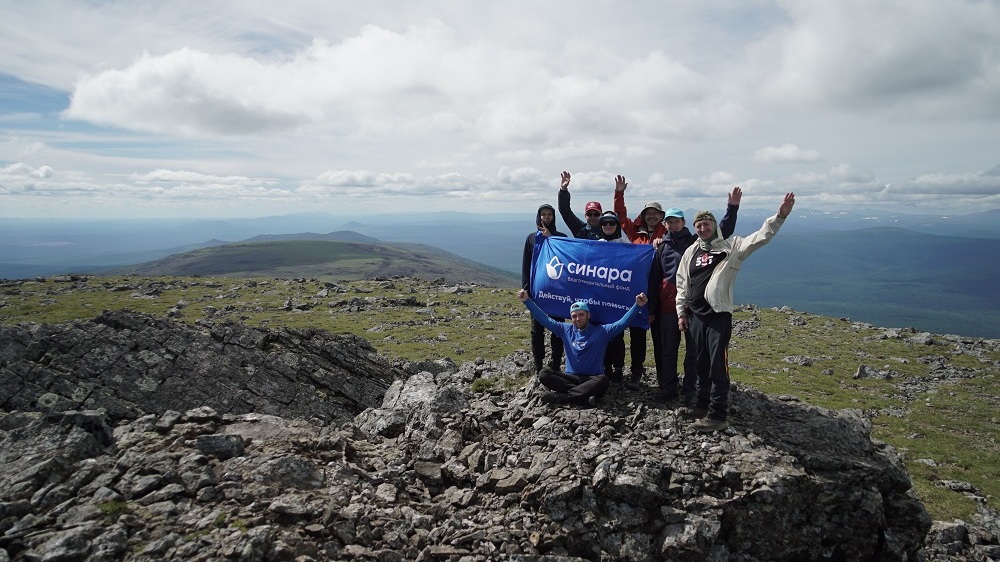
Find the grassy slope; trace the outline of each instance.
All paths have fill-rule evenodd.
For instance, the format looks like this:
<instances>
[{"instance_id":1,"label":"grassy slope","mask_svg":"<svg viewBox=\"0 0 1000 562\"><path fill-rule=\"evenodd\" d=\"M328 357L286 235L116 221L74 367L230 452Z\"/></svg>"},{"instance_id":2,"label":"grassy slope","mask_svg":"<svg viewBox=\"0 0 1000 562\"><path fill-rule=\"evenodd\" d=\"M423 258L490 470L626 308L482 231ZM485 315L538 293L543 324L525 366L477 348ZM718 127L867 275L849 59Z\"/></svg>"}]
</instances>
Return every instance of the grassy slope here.
<instances>
[{"instance_id":1,"label":"grassy slope","mask_svg":"<svg viewBox=\"0 0 1000 562\"><path fill-rule=\"evenodd\" d=\"M939 481L958 480L975 484L995 509L1000 507L1000 436L998 363L1000 352L983 359L959 352L951 345L919 345L900 339L881 339L881 329L862 328L849 322L827 317L763 309L736 312L734 322L756 325L747 334L738 329L732 341L730 358L733 380L774 395L794 395L807 402L829 408L857 408L873 415L873 436L901 449L917 490L935 520L968 519L975 510L974 502L963 495L934 484ZM445 286L407 280L357 281L340 284L341 290L320 298L317 294L327 286L318 280L203 278L171 279L94 277L80 284L29 281L0 288L0 323L51 322L91 318L102 310L126 308L161 315L182 301L182 321L192 322L216 310L214 319L226 318L255 325L322 328L334 333L353 333L367 338L383 355L407 361L449 357L458 362L479 358L498 359L527 348L528 315L511 290L476 286L471 293L453 293ZM979 373L974 377L940 383L905 400L896 385L906 381L930 381L929 363L936 357L946 357L951 366ZM894 371L893 380L853 379L860 364ZM421 306L389 308L383 299L416 298ZM804 366L784 360L790 356L812 357L812 364ZM288 310L287 302L301 306Z\"/></svg>"}]
</instances>

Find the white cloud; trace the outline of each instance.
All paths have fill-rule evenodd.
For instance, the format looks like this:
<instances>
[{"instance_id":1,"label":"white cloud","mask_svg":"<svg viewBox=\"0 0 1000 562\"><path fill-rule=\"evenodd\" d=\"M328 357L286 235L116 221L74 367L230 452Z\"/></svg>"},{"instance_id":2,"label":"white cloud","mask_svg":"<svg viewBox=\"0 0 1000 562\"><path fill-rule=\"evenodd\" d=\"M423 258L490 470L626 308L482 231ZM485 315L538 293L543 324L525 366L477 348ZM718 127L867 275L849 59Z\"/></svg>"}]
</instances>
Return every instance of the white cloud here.
<instances>
[{"instance_id":1,"label":"white cloud","mask_svg":"<svg viewBox=\"0 0 1000 562\"><path fill-rule=\"evenodd\" d=\"M528 167L530 168L521 168L515 169L501 168L496 175L500 183L521 186L540 186L548 183L548 178L544 177L540 170Z\"/></svg>"},{"instance_id":2,"label":"white cloud","mask_svg":"<svg viewBox=\"0 0 1000 562\"><path fill-rule=\"evenodd\" d=\"M982 195L991 196L995 199L1000 197L1000 178L995 175L981 174L930 174L915 178L911 181L887 185L886 189L888 193L952 196L975 196Z\"/></svg>"},{"instance_id":3,"label":"white cloud","mask_svg":"<svg viewBox=\"0 0 1000 562\"><path fill-rule=\"evenodd\" d=\"M368 171L363 170L359 171L351 171L343 170L333 171L331 170L319 175L316 179L309 183L312 185L337 186L356 186L358 187L375 185L376 175Z\"/></svg>"},{"instance_id":4,"label":"white cloud","mask_svg":"<svg viewBox=\"0 0 1000 562\"><path fill-rule=\"evenodd\" d=\"M253 135L294 130L317 130L361 138L454 134L501 146L513 143L562 143L571 148L583 130L615 137L661 138L720 135L746 126L748 113L739 100L718 91L712 81L658 51L638 59L618 58L606 76L586 66L554 67L543 52L528 47L494 46L460 42L453 30L434 20L399 33L369 24L354 36L335 43L317 39L290 58L278 61L229 53L215 54L184 48L157 56L145 54L125 68L105 70L83 76L77 83L64 117L132 130L169 134ZM650 149L637 145L632 150L648 153Z\"/></svg>"},{"instance_id":5,"label":"white cloud","mask_svg":"<svg viewBox=\"0 0 1000 562\"><path fill-rule=\"evenodd\" d=\"M822 160L820 153L814 150L803 149L793 144L787 143L780 146L771 146L762 148L755 151L752 157L755 162L764 163L792 163L815 162Z\"/></svg>"},{"instance_id":6,"label":"white cloud","mask_svg":"<svg viewBox=\"0 0 1000 562\"><path fill-rule=\"evenodd\" d=\"M244 185L270 183L274 180L264 180L238 176L228 176L224 177L208 175L196 172L177 170L158 169L151 172L131 174L130 179L138 183L150 183L163 182L197 184L232 184Z\"/></svg>"},{"instance_id":7,"label":"white cloud","mask_svg":"<svg viewBox=\"0 0 1000 562\"><path fill-rule=\"evenodd\" d=\"M19 178L46 179L52 177L54 173L52 168L48 166L33 167L22 163L15 163L0 169L0 181L4 178Z\"/></svg>"},{"instance_id":8,"label":"white cloud","mask_svg":"<svg viewBox=\"0 0 1000 562\"><path fill-rule=\"evenodd\" d=\"M995 102L1000 93L1000 7L996 2L941 2L937 0L889 0L873 3L862 0L846 0L835 2L797 2L783 1L793 19L791 25L777 30L760 41L753 52L763 95L779 103L817 104L826 102L858 108L875 105L895 111L917 111L932 116L955 115L998 117L1000 110Z\"/></svg>"},{"instance_id":9,"label":"white cloud","mask_svg":"<svg viewBox=\"0 0 1000 562\"><path fill-rule=\"evenodd\" d=\"M185 48L161 57L144 56L124 70L112 70L80 78L64 117L133 130L157 133L238 135L290 129L304 123L308 116L301 109L289 110L283 102L280 91L275 91L274 85L284 81L275 68L244 57L229 55L213 56Z\"/></svg>"},{"instance_id":10,"label":"white cloud","mask_svg":"<svg viewBox=\"0 0 1000 562\"><path fill-rule=\"evenodd\" d=\"M86 3L53 0L5 3L0 25L0 80L19 79L10 91L25 92L24 104L0 107L0 165L4 214L113 213L139 202L149 214L266 213L312 210L424 208L515 211L555 199L560 170L572 171L574 200L611 201L615 173L629 177L629 201L715 207L733 185L742 185L750 205L795 189L802 205L938 205L970 211L997 204L987 170L999 164L994 147L1000 108L1000 3L899 0L814 3L779 0L632 3L623 5L594 1L459 3L422 0L407 3L253 2ZM70 107L45 107L37 99L62 101L72 94ZM46 96L32 96L32 81L46 85Z\"/></svg>"}]
</instances>

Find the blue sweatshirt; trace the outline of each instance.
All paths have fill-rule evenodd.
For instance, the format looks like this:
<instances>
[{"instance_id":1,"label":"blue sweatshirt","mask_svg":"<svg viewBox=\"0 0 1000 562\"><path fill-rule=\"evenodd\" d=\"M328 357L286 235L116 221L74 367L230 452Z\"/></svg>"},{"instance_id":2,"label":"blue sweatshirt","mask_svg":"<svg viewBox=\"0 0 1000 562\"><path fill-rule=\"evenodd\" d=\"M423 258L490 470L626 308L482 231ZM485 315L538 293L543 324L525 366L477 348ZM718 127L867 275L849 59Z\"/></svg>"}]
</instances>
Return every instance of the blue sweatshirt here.
<instances>
[{"instance_id":1,"label":"blue sweatshirt","mask_svg":"<svg viewBox=\"0 0 1000 562\"><path fill-rule=\"evenodd\" d=\"M529 299L523 302L535 320L561 338L564 343L566 366L566 373L581 376L592 376L604 374L604 358L608 342L613 338L623 332L640 310L639 305L633 305L622 318L612 324L602 325L591 323L583 330L578 330L573 323L554 321L530 299Z\"/></svg>"}]
</instances>

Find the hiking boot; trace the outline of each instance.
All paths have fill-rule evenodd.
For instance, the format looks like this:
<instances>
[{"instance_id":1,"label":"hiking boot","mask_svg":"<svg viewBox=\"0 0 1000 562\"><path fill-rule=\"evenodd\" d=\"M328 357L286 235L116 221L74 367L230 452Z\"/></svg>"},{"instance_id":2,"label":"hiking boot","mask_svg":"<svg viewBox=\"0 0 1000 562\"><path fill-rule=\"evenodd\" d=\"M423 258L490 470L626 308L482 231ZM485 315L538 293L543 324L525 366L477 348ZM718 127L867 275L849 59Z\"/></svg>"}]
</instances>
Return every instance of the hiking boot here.
<instances>
[{"instance_id":1,"label":"hiking boot","mask_svg":"<svg viewBox=\"0 0 1000 562\"><path fill-rule=\"evenodd\" d=\"M667 403L679 401L679 396L675 393L670 393L661 390L654 393L653 400L660 403Z\"/></svg>"},{"instance_id":2,"label":"hiking boot","mask_svg":"<svg viewBox=\"0 0 1000 562\"><path fill-rule=\"evenodd\" d=\"M590 407L597 407L599 402L598 398L595 396L589 396L587 400L587 405Z\"/></svg>"},{"instance_id":3,"label":"hiking boot","mask_svg":"<svg viewBox=\"0 0 1000 562\"><path fill-rule=\"evenodd\" d=\"M678 410L680 417L691 420L699 420L706 417L708 412L707 408L687 407L683 407Z\"/></svg>"},{"instance_id":4,"label":"hiking boot","mask_svg":"<svg viewBox=\"0 0 1000 562\"><path fill-rule=\"evenodd\" d=\"M548 404L564 404L569 401L569 397L565 394L554 392L548 392L540 397L540 402Z\"/></svg>"},{"instance_id":5,"label":"hiking boot","mask_svg":"<svg viewBox=\"0 0 1000 562\"><path fill-rule=\"evenodd\" d=\"M644 372L638 371L640 372L632 372L629 376L625 381L624 386L631 390L640 390L640 383Z\"/></svg>"},{"instance_id":6,"label":"hiking boot","mask_svg":"<svg viewBox=\"0 0 1000 562\"><path fill-rule=\"evenodd\" d=\"M718 420L706 417L693 422L690 426L691 429L701 432L711 432L724 430L730 426L729 422L726 420Z\"/></svg>"}]
</instances>

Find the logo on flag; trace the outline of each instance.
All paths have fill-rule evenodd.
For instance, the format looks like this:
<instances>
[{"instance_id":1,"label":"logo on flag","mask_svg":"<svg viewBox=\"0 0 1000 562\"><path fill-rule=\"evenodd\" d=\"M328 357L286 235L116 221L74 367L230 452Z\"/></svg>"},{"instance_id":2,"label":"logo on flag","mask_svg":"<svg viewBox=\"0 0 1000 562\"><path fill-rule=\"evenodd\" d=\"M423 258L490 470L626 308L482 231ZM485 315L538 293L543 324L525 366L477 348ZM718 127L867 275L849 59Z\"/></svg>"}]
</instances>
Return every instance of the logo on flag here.
<instances>
[{"instance_id":1,"label":"logo on flag","mask_svg":"<svg viewBox=\"0 0 1000 562\"><path fill-rule=\"evenodd\" d=\"M553 256L546 265L546 271L549 278L553 280L558 280L561 276L565 265L560 262L558 256Z\"/></svg>"}]
</instances>

